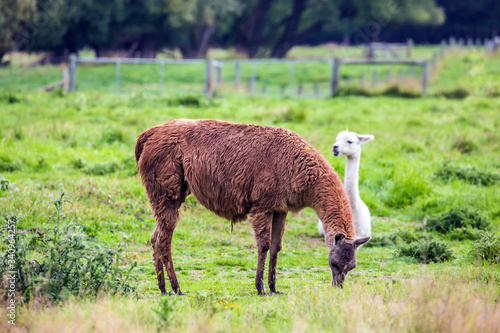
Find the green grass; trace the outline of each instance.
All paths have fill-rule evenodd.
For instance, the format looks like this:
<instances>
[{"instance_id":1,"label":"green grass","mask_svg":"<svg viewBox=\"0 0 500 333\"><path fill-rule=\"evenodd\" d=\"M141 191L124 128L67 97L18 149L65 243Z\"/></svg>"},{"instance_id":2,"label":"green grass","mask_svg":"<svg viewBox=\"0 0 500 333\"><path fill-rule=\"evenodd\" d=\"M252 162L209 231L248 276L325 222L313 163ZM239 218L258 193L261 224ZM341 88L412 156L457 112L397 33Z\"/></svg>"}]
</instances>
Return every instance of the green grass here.
<instances>
[{"instance_id":1,"label":"green grass","mask_svg":"<svg viewBox=\"0 0 500 333\"><path fill-rule=\"evenodd\" d=\"M446 242L454 256L449 262L423 265L404 257L394 257L396 244L381 243L377 246L363 246L358 252L358 266L347 276L344 290L332 289L326 247L316 230L317 216L309 209L288 216L278 267L277 285L283 296L257 297L254 285L256 261L253 233L248 221L235 225L232 233L230 223L209 212L190 196L181 209L181 220L174 234L173 257L181 289L189 295L160 301L148 239L156 226L144 192L135 171L134 148L136 138L145 129L173 118L210 118L288 128L300 134L324 155L343 178L346 159L332 157L331 146L337 133L346 129L375 135L375 140L363 147L360 174L360 194L373 215L372 230L374 236L391 238L397 232L399 242L411 242L406 232L416 236L423 219L458 208L476 209L491 223L490 232L500 233L500 188L454 178L440 178L435 176L444 165L469 166L481 174L498 174L500 167L499 98L476 92L461 100L440 97L412 98L351 96L318 99L230 98L209 100L203 97L154 96L131 84L131 93L116 95L97 90L105 85L105 68L96 67L88 74L80 73L82 89L73 94L45 93L30 91L45 80L45 75L29 73L18 67L0 70L0 88L10 87L0 97L0 174L12 184L0 190L0 214L20 214L19 230L52 228L50 202L58 196L60 183L74 199L64 213L99 243L111 247L125 243L124 259L138 264L133 272L137 293L129 296L103 296L98 300L72 298L57 306L43 307L35 305L19 309L18 326L31 331L238 331L358 331L494 331L499 327L500 273L497 263L478 262L469 255L477 241L433 233L433 238ZM485 69L479 72L484 81L494 80L499 58L483 58ZM457 75L467 88L475 89L474 72L457 70ZM448 58L440 77L452 77L448 63L465 61L458 56ZM49 72L58 68L44 67L36 70ZM10 329L2 319L0 331ZM6 78L6 71L16 72L12 78Z\"/></svg>"}]
</instances>

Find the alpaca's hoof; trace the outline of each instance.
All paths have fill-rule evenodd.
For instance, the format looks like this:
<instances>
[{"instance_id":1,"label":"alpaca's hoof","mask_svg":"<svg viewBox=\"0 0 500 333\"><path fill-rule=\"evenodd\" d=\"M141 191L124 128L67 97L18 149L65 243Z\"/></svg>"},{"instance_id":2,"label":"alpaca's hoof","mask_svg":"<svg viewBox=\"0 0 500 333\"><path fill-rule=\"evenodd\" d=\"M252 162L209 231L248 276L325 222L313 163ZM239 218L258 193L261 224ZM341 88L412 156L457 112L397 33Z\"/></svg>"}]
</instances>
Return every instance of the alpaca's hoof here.
<instances>
[{"instance_id":1,"label":"alpaca's hoof","mask_svg":"<svg viewBox=\"0 0 500 333\"><path fill-rule=\"evenodd\" d=\"M283 293L284 292L276 291L271 291L270 293L271 295L274 294L282 295Z\"/></svg>"}]
</instances>

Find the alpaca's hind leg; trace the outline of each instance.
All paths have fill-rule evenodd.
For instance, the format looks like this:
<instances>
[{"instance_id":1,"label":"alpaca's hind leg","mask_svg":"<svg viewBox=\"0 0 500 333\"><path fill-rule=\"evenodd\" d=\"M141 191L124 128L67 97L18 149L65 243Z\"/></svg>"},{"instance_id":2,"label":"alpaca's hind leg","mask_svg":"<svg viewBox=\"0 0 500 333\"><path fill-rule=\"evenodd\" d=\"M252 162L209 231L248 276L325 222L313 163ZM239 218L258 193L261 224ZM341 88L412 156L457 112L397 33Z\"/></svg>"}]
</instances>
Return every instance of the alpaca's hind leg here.
<instances>
[{"instance_id":1,"label":"alpaca's hind leg","mask_svg":"<svg viewBox=\"0 0 500 333\"><path fill-rule=\"evenodd\" d=\"M257 245L258 257L258 261L255 281L255 285L259 295L264 295L265 293L263 279L265 264L266 259L268 250L269 250L271 241L270 240L271 229L273 214L268 212L264 213L252 214L252 218L251 223L254 230Z\"/></svg>"},{"instance_id":2,"label":"alpaca's hind leg","mask_svg":"<svg viewBox=\"0 0 500 333\"><path fill-rule=\"evenodd\" d=\"M172 236L179 219L178 208L166 210L162 216L162 218L158 218L157 221L158 236L155 245L155 253L158 252L159 258L166 270L172 289L175 294L182 295L177 279L172 258L171 251ZM161 291L160 279L159 281L159 286Z\"/></svg>"},{"instance_id":3,"label":"alpaca's hind leg","mask_svg":"<svg viewBox=\"0 0 500 333\"><path fill-rule=\"evenodd\" d=\"M156 243L158 235L158 230L156 227L151 237L151 242L153 249L153 256L159 288L162 294L166 294L165 281L163 266L160 256L159 251L157 251L156 247Z\"/></svg>"},{"instance_id":4,"label":"alpaca's hind leg","mask_svg":"<svg viewBox=\"0 0 500 333\"><path fill-rule=\"evenodd\" d=\"M286 212L274 212L273 217L271 236L270 255L269 263L268 280L269 287L271 295L273 293L279 294L282 292L276 291L276 268L277 264L278 254L282 247L282 239L285 228L285 222L287 214Z\"/></svg>"}]
</instances>

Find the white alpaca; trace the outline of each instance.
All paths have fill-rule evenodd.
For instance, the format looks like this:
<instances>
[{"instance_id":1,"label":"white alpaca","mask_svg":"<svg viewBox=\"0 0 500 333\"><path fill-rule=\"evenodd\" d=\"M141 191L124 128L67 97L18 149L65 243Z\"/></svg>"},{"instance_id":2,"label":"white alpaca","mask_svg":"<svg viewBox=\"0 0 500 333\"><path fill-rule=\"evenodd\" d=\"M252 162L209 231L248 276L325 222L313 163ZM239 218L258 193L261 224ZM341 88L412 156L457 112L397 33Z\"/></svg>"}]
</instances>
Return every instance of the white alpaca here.
<instances>
[{"instance_id":1,"label":"white alpaca","mask_svg":"<svg viewBox=\"0 0 500 333\"><path fill-rule=\"evenodd\" d=\"M337 135L335 144L333 146L333 152L334 156L342 155L347 157L347 162L345 171L344 186L349 197L350 201L357 238L361 238L371 236L371 217L369 209L359 196L359 190L358 186L359 180L359 170L361 151L361 145L374 139L374 135L361 135L347 130L341 132ZM320 235L324 236L323 224L319 220L318 229Z\"/></svg>"}]
</instances>

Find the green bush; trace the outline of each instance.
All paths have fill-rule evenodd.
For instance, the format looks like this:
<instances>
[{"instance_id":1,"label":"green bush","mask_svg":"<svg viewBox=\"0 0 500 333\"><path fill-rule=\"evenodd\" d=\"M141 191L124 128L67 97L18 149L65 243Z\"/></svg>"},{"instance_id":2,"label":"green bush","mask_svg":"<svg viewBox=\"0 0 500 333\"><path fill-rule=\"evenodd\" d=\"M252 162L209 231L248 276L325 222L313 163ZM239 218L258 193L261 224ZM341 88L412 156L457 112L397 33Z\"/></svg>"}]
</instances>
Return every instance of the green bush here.
<instances>
[{"instance_id":1,"label":"green bush","mask_svg":"<svg viewBox=\"0 0 500 333\"><path fill-rule=\"evenodd\" d=\"M450 239L452 240L456 240L460 241L465 240L477 240L481 238L483 233L483 231L468 226L464 228L458 228L451 230L448 234Z\"/></svg>"},{"instance_id":2,"label":"green bush","mask_svg":"<svg viewBox=\"0 0 500 333\"><path fill-rule=\"evenodd\" d=\"M447 180L451 180L455 179L462 180L475 185L479 185L488 186L493 185L500 180L500 175L483 171L474 167L469 166L465 167L460 167L452 166L446 163L434 174L437 179Z\"/></svg>"},{"instance_id":3,"label":"green bush","mask_svg":"<svg viewBox=\"0 0 500 333\"><path fill-rule=\"evenodd\" d=\"M306 117L306 112L303 108L299 107L289 107L284 113L280 114L280 116L275 119L274 119L273 123L277 124L285 122L297 123L301 123L305 121Z\"/></svg>"},{"instance_id":4,"label":"green bush","mask_svg":"<svg viewBox=\"0 0 500 333\"><path fill-rule=\"evenodd\" d=\"M446 244L432 239L423 238L418 241L415 241L409 244L403 245L399 247L393 254L397 257L405 256L408 257L413 258L424 264L432 262L443 262L451 260L453 252Z\"/></svg>"},{"instance_id":5,"label":"green bush","mask_svg":"<svg viewBox=\"0 0 500 333\"><path fill-rule=\"evenodd\" d=\"M7 294L7 273L13 271L17 272L16 277L16 290L22 297L25 302L35 298L40 299L47 299L54 302L59 301L70 295L78 297L95 297L101 293L126 293L133 292L134 288L129 284L131 270L135 267L135 263L127 269L120 268L126 264L122 258L123 246L114 249L99 245L88 239L84 232L63 214L63 205L69 201L68 197L62 189L61 194L56 200L51 202L55 208L54 214L50 217L48 222L53 221L54 225L51 229L44 231L37 230L34 234L23 233L16 225L20 219L15 216L5 216L6 224L1 230L0 237L0 245L6 252L0 252L0 280L2 284L1 295L4 299ZM12 225L17 229L14 233L8 231L13 230Z\"/></svg>"},{"instance_id":6,"label":"green bush","mask_svg":"<svg viewBox=\"0 0 500 333\"><path fill-rule=\"evenodd\" d=\"M103 133L101 138L101 142L107 144L112 144L115 142L124 142L125 140L125 136L121 130L117 129L112 129L114 130L109 130Z\"/></svg>"},{"instance_id":7,"label":"green bush","mask_svg":"<svg viewBox=\"0 0 500 333\"><path fill-rule=\"evenodd\" d=\"M428 219L427 228L445 234L456 228L463 228L486 229L490 227L490 222L476 210L460 209L455 208L440 214L432 216Z\"/></svg>"},{"instance_id":8,"label":"green bush","mask_svg":"<svg viewBox=\"0 0 500 333\"><path fill-rule=\"evenodd\" d=\"M95 175L105 175L113 173L119 170L121 168L120 167L117 163L113 162L102 162L94 164L88 166L83 169L84 174Z\"/></svg>"},{"instance_id":9,"label":"green bush","mask_svg":"<svg viewBox=\"0 0 500 333\"><path fill-rule=\"evenodd\" d=\"M10 92L5 92L1 94L0 95L0 102L3 101L7 102L8 104L12 104L21 102L21 98L14 94Z\"/></svg>"},{"instance_id":10,"label":"green bush","mask_svg":"<svg viewBox=\"0 0 500 333\"><path fill-rule=\"evenodd\" d=\"M456 149L462 153L463 154L469 154L478 149L477 145L473 142L469 140L462 138L458 138L455 142L452 148Z\"/></svg>"},{"instance_id":11,"label":"green bush","mask_svg":"<svg viewBox=\"0 0 500 333\"><path fill-rule=\"evenodd\" d=\"M472 257L480 262L485 261L489 263L500 263L500 238L497 234L488 232L482 232L482 236L479 241L474 242L472 249L469 253Z\"/></svg>"},{"instance_id":12,"label":"green bush","mask_svg":"<svg viewBox=\"0 0 500 333\"><path fill-rule=\"evenodd\" d=\"M15 184L8 179L7 179L2 175L0 175L0 191L7 190L8 190Z\"/></svg>"},{"instance_id":13,"label":"green bush","mask_svg":"<svg viewBox=\"0 0 500 333\"><path fill-rule=\"evenodd\" d=\"M175 106L201 107L208 107L213 106L213 101L204 96L192 95L185 95L187 96L182 96L174 98L172 98L167 101L168 105Z\"/></svg>"},{"instance_id":14,"label":"green bush","mask_svg":"<svg viewBox=\"0 0 500 333\"><path fill-rule=\"evenodd\" d=\"M12 172L15 171L20 170L22 167L22 163L17 161L15 161L9 157L2 155L4 156L0 156L0 171Z\"/></svg>"},{"instance_id":15,"label":"green bush","mask_svg":"<svg viewBox=\"0 0 500 333\"><path fill-rule=\"evenodd\" d=\"M392 97L411 98L417 98L421 97L421 93L407 90L403 89L398 86L391 86L381 91L379 95Z\"/></svg>"},{"instance_id":16,"label":"green bush","mask_svg":"<svg viewBox=\"0 0 500 333\"><path fill-rule=\"evenodd\" d=\"M470 92L467 89L460 87L454 89L445 91L446 90L442 90L436 93L437 96L442 96L448 99L464 99L469 96Z\"/></svg>"}]
</instances>

